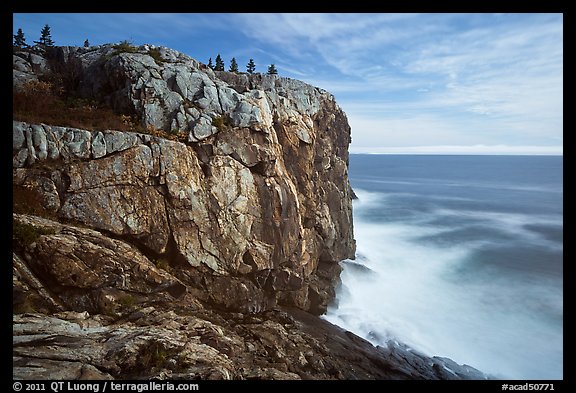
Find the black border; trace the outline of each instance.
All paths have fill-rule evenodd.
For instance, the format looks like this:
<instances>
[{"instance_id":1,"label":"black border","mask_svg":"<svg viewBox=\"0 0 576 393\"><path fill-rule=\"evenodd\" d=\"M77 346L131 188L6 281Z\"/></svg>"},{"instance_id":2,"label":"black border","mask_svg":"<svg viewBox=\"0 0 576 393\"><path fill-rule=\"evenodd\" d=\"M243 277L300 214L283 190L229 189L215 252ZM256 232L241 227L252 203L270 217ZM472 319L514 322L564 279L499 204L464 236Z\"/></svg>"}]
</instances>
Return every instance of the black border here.
<instances>
[{"instance_id":1,"label":"black border","mask_svg":"<svg viewBox=\"0 0 576 393\"><path fill-rule=\"evenodd\" d=\"M129 1L110 3L94 0L88 2L36 1L21 1L12 0L11 5L11 12L6 14L10 19L4 25L7 31L12 24L12 13L40 12L44 13L91 12L137 13L148 12L316 12L421 12L429 13L446 12L482 13L487 12L512 12L516 13L539 12L564 13L564 19L571 19L567 13L567 1L547 0L535 2L523 0L445 0L441 1L429 0L381 0L345 2L325 2L314 4L306 2L275 0L260 4L253 1L217 2L185 0L157 1ZM502 392L502 384L517 385L545 383L554 384L554 391L564 391L566 386L571 386L574 378L564 361L564 380L542 380L434 381L425 380L403 381L238 381L192 381L199 384L199 391L227 389L269 389L280 385L289 389L300 388L319 389L378 389L382 388L393 391L433 390L440 389L447 392L463 392L469 389L480 389L486 392ZM567 350L573 341L571 335L574 330L574 326L567 317L564 323L564 359L571 355ZM571 300L574 293L565 289L564 298L565 309L569 309L567 315L571 314ZM45 384L48 391L50 381L22 381L23 385L35 382ZM564 203L565 216L570 217L570 204ZM573 277L566 268L570 268L570 264L565 262L565 277ZM573 25L569 21L564 24L565 30L573 30ZM8 300L12 298L11 285L5 285L8 292ZM567 157L568 149L565 149L564 168L570 161ZM11 72L6 71L6 86L12 83L8 78ZM574 36L574 32L564 35L564 40ZM12 40L12 30L4 36ZM12 155L7 153L4 156L7 162ZM570 187L566 187L564 191L570 196ZM4 351L7 358L12 351ZM12 257L6 253L6 261ZM136 384L144 381L129 381ZM103 381L99 383L101 393ZM6 282L10 275L5 273ZM569 255L569 247L564 254ZM571 65L568 70L575 69ZM8 47L5 53L10 53ZM567 261L573 260L568 256ZM10 173L8 169L3 173Z\"/></svg>"}]
</instances>

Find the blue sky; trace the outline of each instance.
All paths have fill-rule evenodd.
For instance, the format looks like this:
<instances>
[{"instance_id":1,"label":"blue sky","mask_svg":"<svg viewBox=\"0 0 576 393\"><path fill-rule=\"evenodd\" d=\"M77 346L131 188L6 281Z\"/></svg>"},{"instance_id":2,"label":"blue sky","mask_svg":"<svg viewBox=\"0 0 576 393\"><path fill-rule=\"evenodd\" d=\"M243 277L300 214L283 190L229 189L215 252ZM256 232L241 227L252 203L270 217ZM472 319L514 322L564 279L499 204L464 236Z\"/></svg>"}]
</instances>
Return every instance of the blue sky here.
<instances>
[{"instance_id":1,"label":"blue sky","mask_svg":"<svg viewBox=\"0 0 576 393\"><path fill-rule=\"evenodd\" d=\"M347 115L352 128L351 152L417 153L562 154L563 136L563 14L557 14L277 14L158 14L13 14L13 30L23 29L28 43L38 39L43 26L49 23L55 45L82 45L86 38L93 45L129 40L136 44L146 43L171 47L205 63L220 52L228 68L231 57L235 57L243 71L250 57L255 60L257 71L265 72L269 64L275 63L280 75L302 80L333 93Z\"/></svg>"}]
</instances>

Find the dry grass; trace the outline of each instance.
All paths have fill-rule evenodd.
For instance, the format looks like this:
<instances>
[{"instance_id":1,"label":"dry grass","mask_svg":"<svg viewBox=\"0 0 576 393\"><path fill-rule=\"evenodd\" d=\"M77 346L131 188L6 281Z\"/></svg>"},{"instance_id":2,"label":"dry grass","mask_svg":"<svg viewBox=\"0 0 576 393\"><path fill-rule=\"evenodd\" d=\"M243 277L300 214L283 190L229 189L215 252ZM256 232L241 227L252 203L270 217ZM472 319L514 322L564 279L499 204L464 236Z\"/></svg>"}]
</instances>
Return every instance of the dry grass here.
<instances>
[{"instance_id":1,"label":"dry grass","mask_svg":"<svg viewBox=\"0 0 576 393\"><path fill-rule=\"evenodd\" d=\"M53 218L55 217L54 213L46 209L44 199L41 193L36 189L22 185L13 184L13 212L23 214L29 214L49 218Z\"/></svg>"},{"instance_id":2,"label":"dry grass","mask_svg":"<svg viewBox=\"0 0 576 393\"><path fill-rule=\"evenodd\" d=\"M32 81L25 84L22 89L13 91L13 119L30 123L43 123L58 126L70 127L94 131L110 130L128 131L145 133L164 138L184 142L187 138L187 133L174 130L169 132L151 127L143 127L136 116L116 113L111 108L93 101L73 97L65 93L63 89L57 87L50 82L38 81Z\"/></svg>"},{"instance_id":3,"label":"dry grass","mask_svg":"<svg viewBox=\"0 0 576 393\"><path fill-rule=\"evenodd\" d=\"M45 235L52 235L56 233L55 229L38 227L24 223L13 220L13 241L19 242L21 245L26 246L31 244L35 242L40 236Z\"/></svg>"},{"instance_id":4,"label":"dry grass","mask_svg":"<svg viewBox=\"0 0 576 393\"><path fill-rule=\"evenodd\" d=\"M13 119L33 123L43 123L60 126L64 126L92 130L112 129L124 131L134 131L136 126L132 118L119 114L100 104L87 100L68 98L50 83L41 81L33 81L25 84L23 89L13 91Z\"/></svg>"}]
</instances>

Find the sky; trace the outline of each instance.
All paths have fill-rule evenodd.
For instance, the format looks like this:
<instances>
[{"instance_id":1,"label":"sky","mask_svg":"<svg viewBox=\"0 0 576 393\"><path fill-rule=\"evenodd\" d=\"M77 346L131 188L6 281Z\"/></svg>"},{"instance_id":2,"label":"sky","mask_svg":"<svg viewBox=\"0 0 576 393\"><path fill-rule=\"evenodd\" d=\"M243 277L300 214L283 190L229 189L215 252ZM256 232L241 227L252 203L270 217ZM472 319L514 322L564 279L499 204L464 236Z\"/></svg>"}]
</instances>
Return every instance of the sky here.
<instances>
[{"instance_id":1,"label":"sky","mask_svg":"<svg viewBox=\"0 0 576 393\"><path fill-rule=\"evenodd\" d=\"M221 54L227 69L233 56L243 72L250 57L254 59L257 72L265 72L273 62L281 76L302 80L332 93L347 116L352 129L351 153L440 154L563 154L563 14L514 14L442 14L436 13L414 14L349 14L294 13L286 14L188 14L183 13L127 14L39 14L13 14L13 34L21 27L29 44L38 39L43 26L48 23L55 45L83 45L85 38L93 45L130 40L134 45L151 44L173 48L205 63Z\"/></svg>"}]
</instances>

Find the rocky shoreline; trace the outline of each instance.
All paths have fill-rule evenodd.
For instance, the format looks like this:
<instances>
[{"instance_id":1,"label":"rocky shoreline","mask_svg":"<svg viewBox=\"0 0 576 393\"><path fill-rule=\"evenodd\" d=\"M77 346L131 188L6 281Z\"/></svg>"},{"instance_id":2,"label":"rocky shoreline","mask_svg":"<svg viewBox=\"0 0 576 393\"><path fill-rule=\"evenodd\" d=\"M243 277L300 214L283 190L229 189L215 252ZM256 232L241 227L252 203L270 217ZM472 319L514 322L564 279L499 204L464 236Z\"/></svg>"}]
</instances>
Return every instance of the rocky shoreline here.
<instances>
[{"instance_id":1,"label":"rocky shoreline","mask_svg":"<svg viewBox=\"0 0 576 393\"><path fill-rule=\"evenodd\" d=\"M105 326L101 316L90 316L85 313L63 312L48 316L37 314L21 314L14 317L13 379L187 379L225 379L244 380L263 379L286 380L314 379L329 380L363 380L384 379L405 380L486 379L483 374L471 367L458 365L448 359L422 355L391 341L388 348L376 348L364 340L319 318L296 309L272 311L253 316L221 314L205 310L193 316L183 316L171 311L161 311L153 307L147 307L128 315L124 321Z\"/></svg>"}]
</instances>

